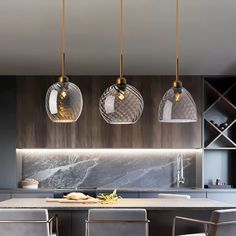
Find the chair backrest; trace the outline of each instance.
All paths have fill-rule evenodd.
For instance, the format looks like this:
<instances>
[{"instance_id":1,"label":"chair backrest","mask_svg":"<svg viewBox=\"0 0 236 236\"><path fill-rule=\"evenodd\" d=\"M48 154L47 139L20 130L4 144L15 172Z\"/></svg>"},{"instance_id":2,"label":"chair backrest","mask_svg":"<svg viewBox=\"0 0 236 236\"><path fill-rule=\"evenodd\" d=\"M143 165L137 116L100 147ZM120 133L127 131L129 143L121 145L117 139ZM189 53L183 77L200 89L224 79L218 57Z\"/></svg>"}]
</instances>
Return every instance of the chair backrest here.
<instances>
[{"instance_id":1,"label":"chair backrest","mask_svg":"<svg viewBox=\"0 0 236 236\"><path fill-rule=\"evenodd\" d=\"M0 222L0 235L9 236L49 236L49 228L48 224L44 223L15 223L11 222L3 223ZM0 221L47 221L48 219L48 211L45 209L0 209Z\"/></svg>"},{"instance_id":2,"label":"chair backrest","mask_svg":"<svg viewBox=\"0 0 236 236\"><path fill-rule=\"evenodd\" d=\"M148 236L148 231L147 214L145 209L90 209L88 212L88 218L86 234L88 236Z\"/></svg>"},{"instance_id":3,"label":"chair backrest","mask_svg":"<svg viewBox=\"0 0 236 236\"><path fill-rule=\"evenodd\" d=\"M212 212L211 218L210 222L211 221L215 223L220 223L225 222L236 221L236 209L227 209L225 210L216 210ZM223 225L210 226L209 229L209 236L235 236L236 234L236 223L233 224Z\"/></svg>"},{"instance_id":4,"label":"chair backrest","mask_svg":"<svg viewBox=\"0 0 236 236\"><path fill-rule=\"evenodd\" d=\"M175 194L164 194L160 193L162 194L158 194L158 198L159 198L174 199L172 198L177 199L189 199L192 197L189 195Z\"/></svg>"}]
</instances>

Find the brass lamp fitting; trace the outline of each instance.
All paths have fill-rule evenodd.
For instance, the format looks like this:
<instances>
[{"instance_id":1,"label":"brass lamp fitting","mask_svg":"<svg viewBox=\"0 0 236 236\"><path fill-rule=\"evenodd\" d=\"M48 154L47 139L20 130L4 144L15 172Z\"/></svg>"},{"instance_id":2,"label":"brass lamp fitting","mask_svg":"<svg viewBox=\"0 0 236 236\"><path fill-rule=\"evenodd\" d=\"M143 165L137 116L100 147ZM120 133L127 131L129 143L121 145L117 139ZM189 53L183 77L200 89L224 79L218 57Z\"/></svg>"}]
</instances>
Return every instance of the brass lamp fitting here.
<instances>
[{"instance_id":1,"label":"brass lamp fitting","mask_svg":"<svg viewBox=\"0 0 236 236\"><path fill-rule=\"evenodd\" d=\"M69 82L69 78L66 76L60 76L59 78L59 82L62 83L64 83Z\"/></svg>"},{"instance_id":2,"label":"brass lamp fitting","mask_svg":"<svg viewBox=\"0 0 236 236\"><path fill-rule=\"evenodd\" d=\"M126 80L123 76L122 78L119 77L116 81L116 88L117 86L118 90L125 91L127 85Z\"/></svg>"},{"instance_id":3,"label":"brass lamp fitting","mask_svg":"<svg viewBox=\"0 0 236 236\"><path fill-rule=\"evenodd\" d=\"M179 81L174 81L172 85L174 89L175 88L182 88L182 82L178 80Z\"/></svg>"}]
</instances>

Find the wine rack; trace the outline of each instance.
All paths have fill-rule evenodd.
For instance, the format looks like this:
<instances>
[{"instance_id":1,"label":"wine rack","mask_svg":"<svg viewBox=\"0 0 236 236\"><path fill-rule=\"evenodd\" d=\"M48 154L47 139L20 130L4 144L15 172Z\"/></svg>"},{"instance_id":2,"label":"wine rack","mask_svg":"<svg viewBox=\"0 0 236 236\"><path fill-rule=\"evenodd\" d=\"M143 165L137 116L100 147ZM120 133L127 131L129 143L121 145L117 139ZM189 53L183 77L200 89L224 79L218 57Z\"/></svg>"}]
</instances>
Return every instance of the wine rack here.
<instances>
[{"instance_id":1,"label":"wine rack","mask_svg":"<svg viewBox=\"0 0 236 236\"><path fill-rule=\"evenodd\" d=\"M204 185L214 185L217 178L220 178L226 185L230 185L236 188L236 176L234 168L236 161L236 78L229 77L231 78L204 78L204 102L203 125L203 136L204 158Z\"/></svg>"}]
</instances>

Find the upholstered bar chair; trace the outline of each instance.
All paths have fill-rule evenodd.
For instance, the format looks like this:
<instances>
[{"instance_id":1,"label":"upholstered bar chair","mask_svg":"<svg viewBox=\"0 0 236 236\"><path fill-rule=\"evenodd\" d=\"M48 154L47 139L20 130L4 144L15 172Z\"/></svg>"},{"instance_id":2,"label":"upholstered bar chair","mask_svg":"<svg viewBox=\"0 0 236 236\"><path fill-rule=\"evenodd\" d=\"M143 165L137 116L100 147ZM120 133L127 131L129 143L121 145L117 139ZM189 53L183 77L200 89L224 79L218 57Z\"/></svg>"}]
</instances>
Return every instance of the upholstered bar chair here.
<instances>
[{"instance_id":1,"label":"upholstered bar chair","mask_svg":"<svg viewBox=\"0 0 236 236\"><path fill-rule=\"evenodd\" d=\"M58 235L58 220L57 216L53 216L50 220L48 216L48 211L45 209L0 209L0 235L5 236L54 236ZM56 234L52 234L52 223L55 222L56 226Z\"/></svg>"},{"instance_id":2,"label":"upholstered bar chair","mask_svg":"<svg viewBox=\"0 0 236 236\"><path fill-rule=\"evenodd\" d=\"M176 225L177 221L187 221L192 222L198 224L202 224L204 229L204 232L195 234L191 234L179 235L180 236L236 236L236 209L228 209L224 210L216 210L212 212L210 220L208 221L201 220L189 218L184 217L176 216L173 221L172 236L176 236Z\"/></svg>"},{"instance_id":3,"label":"upholstered bar chair","mask_svg":"<svg viewBox=\"0 0 236 236\"><path fill-rule=\"evenodd\" d=\"M189 199L192 197L190 195L176 194L164 194L160 193L159 195L158 193L158 198L174 199Z\"/></svg>"},{"instance_id":4,"label":"upholstered bar chair","mask_svg":"<svg viewBox=\"0 0 236 236\"><path fill-rule=\"evenodd\" d=\"M88 220L86 220L86 236L148 236L148 224L147 213L145 209L90 209L88 212Z\"/></svg>"}]
</instances>

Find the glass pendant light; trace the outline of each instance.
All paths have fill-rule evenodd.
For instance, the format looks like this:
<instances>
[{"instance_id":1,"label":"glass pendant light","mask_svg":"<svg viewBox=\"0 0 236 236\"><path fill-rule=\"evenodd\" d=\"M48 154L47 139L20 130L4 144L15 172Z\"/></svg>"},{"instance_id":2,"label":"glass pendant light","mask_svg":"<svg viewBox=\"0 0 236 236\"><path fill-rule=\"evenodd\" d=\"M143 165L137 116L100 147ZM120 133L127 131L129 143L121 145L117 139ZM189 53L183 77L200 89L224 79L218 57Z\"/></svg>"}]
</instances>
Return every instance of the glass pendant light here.
<instances>
[{"instance_id":1,"label":"glass pendant light","mask_svg":"<svg viewBox=\"0 0 236 236\"><path fill-rule=\"evenodd\" d=\"M128 84L127 84L126 80L123 76L123 63L124 25L123 2L122 0L120 2L120 75L115 84L112 85L108 88L105 91L102 95L99 102L99 109L102 116L105 121L110 124L133 124L137 122L141 116L143 111L144 106L144 102L142 97L138 90L134 87Z\"/></svg>"},{"instance_id":2,"label":"glass pendant light","mask_svg":"<svg viewBox=\"0 0 236 236\"><path fill-rule=\"evenodd\" d=\"M159 107L159 111L158 118L160 122L174 123L178 123L197 122L197 112L196 105L190 93L182 86L182 82L179 79L179 0L176 0L176 79L173 83L173 85L164 95L160 103Z\"/></svg>"},{"instance_id":3,"label":"glass pendant light","mask_svg":"<svg viewBox=\"0 0 236 236\"><path fill-rule=\"evenodd\" d=\"M65 74L65 0L62 0L62 21L61 26L62 24L61 37L61 75L58 82L52 85L48 90L46 96L45 103L46 109L48 116L53 122L62 123L69 123L76 122L80 115L82 111L83 103L82 95L80 89L73 83L69 82L69 78Z\"/></svg>"}]
</instances>

